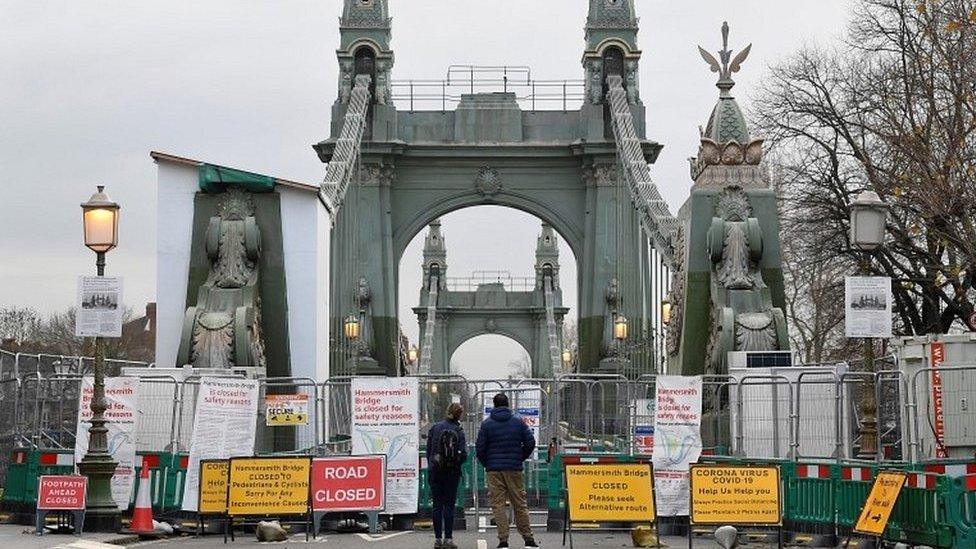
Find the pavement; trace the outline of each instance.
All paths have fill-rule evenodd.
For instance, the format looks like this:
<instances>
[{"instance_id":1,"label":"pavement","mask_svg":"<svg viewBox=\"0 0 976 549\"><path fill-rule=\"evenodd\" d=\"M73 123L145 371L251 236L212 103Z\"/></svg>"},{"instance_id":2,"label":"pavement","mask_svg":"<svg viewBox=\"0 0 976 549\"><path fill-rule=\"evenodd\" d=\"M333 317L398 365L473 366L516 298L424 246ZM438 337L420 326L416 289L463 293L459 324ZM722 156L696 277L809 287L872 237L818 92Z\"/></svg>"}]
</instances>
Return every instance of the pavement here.
<instances>
[{"instance_id":1,"label":"pavement","mask_svg":"<svg viewBox=\"0 0 976 549\"><path fill-rule=\"evenodd\" d=\"M20 525L0 524L0 549L117 549L121 546L152 549L187 548L253 547L266 546L278 548L304 546L308 545L346 549L424 549L433 547L433 534L427 531L390 532L373 536L366 534L341 534L325 533L306 542L304 534L292 535L288 541L273 543L258 543L252 534L238 533L235 540L224 545L222 536L191 537L187 536L147 541L140 541L134 537L115 534L86 534L80 537L67 534L48 534L36 537L33 528ZM581 549L601 549L633 547L628 532L583 532L574 534L574 547ZM495 549L497 542L494 532L460 531L455 533L455 541L460 549ZM562 547L562 533L536 532L536 541L545 549ZM687 538L666 537L662 539L664 547L679 548L687 547ZM694 548L715 548L720 547L710 539L695 538ZM511 543L512 549L523 549L522 540L513 532Z\"/></svg>"},{"instance_id":2,"label":"pavement","mask_svg":"<svg viewBox=\"0 0 976 549\"><path fill-rule=\"evenodd\" d=\"M90 533L79 537L68 534L47 534L38 537L33 526L9 524L0 524L0 548L5 549L118 549L119 543L123 544L127 542L132 543L137 542L138 538L116 534L98 534Z\"/></svg>"},{"instance_id":3,"label":"pavement","mask_svg":"<svg viewBox=\"0 0 976 549\"><path fill-rule=\"evenodd\" d=\"M306 542L304 535L293 535L288 541L275 543L258 543L252 535L238 535L235 542L229 542L227 547L235 546L254 547L259 546L296 547L309 545L347 549L424 549L433 547L433 535L429 532L410 531L388 533L372 536L365 534L325 534ZM614 533L588 533L574 534L574 547L581 549L601 549L633 547L629 532ZM460 549L495 549L498 540L492 532L455 532L455 542ZM222 536L199 538L183 538L152 543L152 549L160 549L172 547L223 547ZM536 533L536 541L545 549L562 547L562 535L558 533ZM662 539L665 547L678 548L687 548L687 538L666 538ZM711 540L697 539L694 548L715 548L720 547ZM515 536L510 540L512 549L524 548L521 538Z\"/></svg>"}]
</instances>

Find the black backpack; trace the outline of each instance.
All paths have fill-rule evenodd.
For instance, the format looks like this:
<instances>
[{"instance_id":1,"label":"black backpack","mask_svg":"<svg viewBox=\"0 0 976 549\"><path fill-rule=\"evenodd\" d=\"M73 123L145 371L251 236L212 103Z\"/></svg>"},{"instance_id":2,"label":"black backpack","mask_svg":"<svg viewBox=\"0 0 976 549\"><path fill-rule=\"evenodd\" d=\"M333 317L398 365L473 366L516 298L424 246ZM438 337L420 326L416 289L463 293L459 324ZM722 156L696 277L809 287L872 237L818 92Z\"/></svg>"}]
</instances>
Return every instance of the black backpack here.
<instances>
[{"instance_id":1,"label":"black backpack","mask_svg":"<svg viewBox=\"0 0 976 549\"><path fill-rule=\"evenodd\" d=\"M452 469L460 466L459 459L461 452L459 448L460 440L456 429L452 428L446 428L441 433L438 442L438 452L434 457L435 464L440 468L447 469Z\"/></svg>"}]
</instances>

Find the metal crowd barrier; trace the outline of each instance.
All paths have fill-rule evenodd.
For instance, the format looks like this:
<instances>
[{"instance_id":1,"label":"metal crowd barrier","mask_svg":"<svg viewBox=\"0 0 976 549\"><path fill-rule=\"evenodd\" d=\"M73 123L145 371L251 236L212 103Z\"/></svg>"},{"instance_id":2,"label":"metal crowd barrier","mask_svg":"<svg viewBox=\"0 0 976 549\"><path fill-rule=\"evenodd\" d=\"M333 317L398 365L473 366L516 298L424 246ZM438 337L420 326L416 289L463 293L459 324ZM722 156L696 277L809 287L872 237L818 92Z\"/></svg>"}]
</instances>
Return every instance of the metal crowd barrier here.
<instances>
[{"instance_id":1,"label":"metal crowd barrier","mask_svg":"<svg viewBox=\"0 0 976 549\"><path fill-rule=\"evenodd\" d=\"M806 371L792 380L782 375L704 376L702 430L705 459L729 462L775 462L783 467L787 521L796 531L842 536L852 525L872 479L880 467L912 471L911 482L893 516L890 537L938 546L976 538L976 463L932 458L938 449L937 423L966 420L964 406L937 408L935 400L976 401L975 366L921 369L909 375L891 369L875 373ZM526 472L530 499L560 514L562 465L568 460L648 460L647 448L638 443L636 428L654 420L636 407L655 398L656 376L627 379L622 376L573 374L550 379L472 380L456 375L420 376L421 439L452 401L461 403L467 412L463 425L471 443L472 462L466 467L458 505L478 509L485 505L484 471L473 461L473 443L488 400L497 392L506 392L517 409L532 395L541 412L537 455ZM4 508L31 507L38 474L71 471L81 372L53 371L43 374L48 358L0 355L0 472L5 473ZM138 465L151 467L153 505L162 513L179 510L200 377L179 380L169 375L143 376L139 405ZM309 397L309 425L281 428L255 442L258 453L348 454L352 450L350 377L339 377L320 382L306 378L261 378L261 394L301 392ZM858 460L859 397L874 390L879 442L877 454ZM935 399L930 385L934 375L941 379L942 398ZM429 492L421 492L421 512L429 511ZM427 470L421 453L422 480Z\"/></svg>"}]
</instances>

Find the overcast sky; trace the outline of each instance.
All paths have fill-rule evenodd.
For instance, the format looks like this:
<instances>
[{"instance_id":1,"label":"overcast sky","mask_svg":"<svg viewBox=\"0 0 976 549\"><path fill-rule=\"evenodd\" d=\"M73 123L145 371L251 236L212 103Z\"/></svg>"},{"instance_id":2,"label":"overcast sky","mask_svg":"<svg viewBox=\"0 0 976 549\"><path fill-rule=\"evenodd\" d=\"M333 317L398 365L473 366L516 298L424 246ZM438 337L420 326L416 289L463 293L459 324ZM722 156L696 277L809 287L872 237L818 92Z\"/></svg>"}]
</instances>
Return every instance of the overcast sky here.
<instances>
[{"instance_id":1,"label":"overcast sky","mask_svg":"<svg viewBox=\"0 0 976 549\"><path fill-rule=\"evenodd\" d=\"M330 106L336 93L339 0L65 1L4 1L0 1L0 167L4 183L0 197L0 305L34 306L45 313L67 307L74 299L76 275L94 272L94 256L82 246L79 206L101 183L122 206L121 245L109 255L108 273L125 276L126 302L138 310L155 295L155 168L148 151L157 150L298 181L319 183L324 170L309 145L328 136ZM737 78L736 95L744 105L769 64L806 43L832 44L847 22L848 0L637 0L641 24L641 93L648 110L648 136L666 145L652 173L674 210L686 199L690 184L686 159L697 151L698 126L704 123L717 96L714 76L698 56L695 44L719 50L721 21L729 20L733 50L753 41L752 55ZM529 65L536 79L580 79L586 0L393 0L395 78L441 78L450 64ZM485 268L529 275L539 222L523 213L485 208L454 213L445 220L452 277ZM414 244L402 263L401 314L407 316L419 289L419 247ZM575 269L565 269L563 285L574 305ZM415 321L408 315L403 327L415 340ZM504 252L494 253L496 243L505 242Z\"/></svg>"}]
</instances>

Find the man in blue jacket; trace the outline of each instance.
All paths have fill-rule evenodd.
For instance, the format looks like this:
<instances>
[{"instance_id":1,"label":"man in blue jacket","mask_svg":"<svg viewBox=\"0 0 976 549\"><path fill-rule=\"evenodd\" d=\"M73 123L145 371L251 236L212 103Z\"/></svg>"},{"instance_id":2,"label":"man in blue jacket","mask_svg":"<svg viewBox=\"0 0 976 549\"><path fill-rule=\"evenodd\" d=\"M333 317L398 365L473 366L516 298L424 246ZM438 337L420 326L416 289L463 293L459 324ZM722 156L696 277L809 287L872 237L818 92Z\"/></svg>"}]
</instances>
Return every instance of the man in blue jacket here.
<instances>
[{"instance_id":1,"label":"man in blue jacket","mask_svg":"<svg viewBox=\"0 0 976 549\"><path fill-rule=\"evenodd\" d=\"M487 472L487 483L490 500L498 533L499 543L497 547L508 548L509 522L506 512L506 501L510 502L514 511L516 527L524 540L526 549L539 547L534 540L530 525L524 483L523 462L531 456L535 448L535 440L531 431L521 418L510 409L508 397L503 392L494 396L491 416L481 424L476 443L477 458Z\"/></svg>"}]
</instances>

